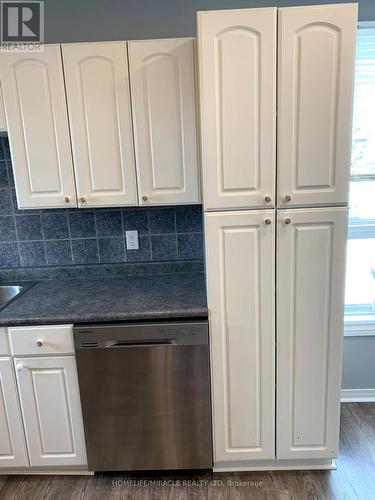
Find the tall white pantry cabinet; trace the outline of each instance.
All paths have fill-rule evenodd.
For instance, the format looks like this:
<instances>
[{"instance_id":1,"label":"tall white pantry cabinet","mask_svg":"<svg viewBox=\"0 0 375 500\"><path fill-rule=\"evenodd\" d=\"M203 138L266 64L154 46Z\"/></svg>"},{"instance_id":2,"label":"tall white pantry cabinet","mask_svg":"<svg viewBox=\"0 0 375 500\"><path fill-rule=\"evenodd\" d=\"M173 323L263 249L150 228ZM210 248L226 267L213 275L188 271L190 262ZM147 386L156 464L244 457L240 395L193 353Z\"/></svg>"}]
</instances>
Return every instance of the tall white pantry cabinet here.
<instances>
[{"instance_id":1,"label":"tall white pantry cabinet","mask_svg":"<svg viewBox=\"0 0 375 500\"><path fill-rule=\"evenodd\" d=\"M201 119L203 184L205 215L207 281L211 338L214 445L214 466L216 470L242 470L280 468L332 468L332 459L338 456L339 414L344 303L344 282L354 60L357 13L357 3L316 6L208 11L198 13L198 42Z\"/></svg>"}]
</instances>

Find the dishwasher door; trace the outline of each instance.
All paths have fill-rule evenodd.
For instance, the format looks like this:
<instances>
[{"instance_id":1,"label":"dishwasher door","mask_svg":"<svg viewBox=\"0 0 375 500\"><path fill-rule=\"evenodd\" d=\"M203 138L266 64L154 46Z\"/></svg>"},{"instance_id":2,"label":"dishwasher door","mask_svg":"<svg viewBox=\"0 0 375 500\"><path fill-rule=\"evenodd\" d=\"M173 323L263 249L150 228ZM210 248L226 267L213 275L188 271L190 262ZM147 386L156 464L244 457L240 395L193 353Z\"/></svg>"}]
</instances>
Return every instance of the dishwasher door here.
<instances>
[{"instance_id":1,"label":"dishwasher door","mask_svg":"<svg viewBox=\"0 0 375 500\"><path fill-rule=\"evenodd\" d=\"M137 325L80 326L74 327L74 333L89 469L96 471L178 469L212 468L212 448L208 329L207 322L190 322L186 323L153 323Z\"/></svg>"}]
</instances>

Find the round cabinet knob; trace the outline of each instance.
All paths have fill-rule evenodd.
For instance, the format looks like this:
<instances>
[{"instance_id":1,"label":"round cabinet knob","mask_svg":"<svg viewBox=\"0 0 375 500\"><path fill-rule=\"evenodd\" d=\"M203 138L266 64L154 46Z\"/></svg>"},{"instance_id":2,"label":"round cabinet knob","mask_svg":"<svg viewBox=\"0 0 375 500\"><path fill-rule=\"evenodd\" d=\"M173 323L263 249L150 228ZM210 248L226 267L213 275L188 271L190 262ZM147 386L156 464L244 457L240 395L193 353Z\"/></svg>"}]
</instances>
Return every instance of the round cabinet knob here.
<instances>
[{"instance_id":1,"label":"round cabinet knob","mask_svg":"<svg viewBox=\"0 0 375 500\"><path fill-rule=\"evenodd\" d=\"M22 370L24 366L23 363L19 362L21 363L17 363L16 366L16 370L18 371Z\"/></svg>"},{"instance_id":2,"label":"round cabinet knob","mask_svg":"<svg viewBox=\"0 0 375 500\"><path fill-rule=\"evenodd\" d=\"M81 204L82 203L86 203L86 198L82 196L80 199Z\"/></svg>"},{"instance_id":3,"label":"round cabinet knob","mask_svg":"<svg viewBox=\"0 0 375 500\"><path fill-rule=\"evenodd\" d=\"M142 199L144 202L148 201L148 198L145 194L143 197L142 195Z\"/></svg>"},{"instance_id":4,"label":"round cabinet knob","mask_svg":"<svg viewBox=\"0 0 375 500\"><path fill-rule=\"evenodd\" d=\"M66 195L64 199L65 203L70 203L70 198L67 196Z\"/></svg>"},{"instance_id":5,"label":"round cabinet knob","mask_svg":"<svg viewBox=\"0 0 375 500\"><path fill-rule=\"evenodd\" d=\"M38 340L36 343L37 347L40 348L44 346L44 341L42 340Z\"/></svg>"},{"instance_id":6,"label":"round cabinet knob","mask_svg":"<svg viewBox=\"0 0 375 500\"><path fill-rule=\"evenodd\" d=\"M287 194L284 196L284 201L286 202L290 202L292 198L291 199L291 195Z\"/></svg>"},{"instance_id":7,"label":"round cabinet knob","mask_svg":"<svg viewBox=\"0 0 375 500\"><path fill-rule=\"evenodd\" d=\"M284 220L285 224L289 225L291 222L291 218L290 217L286 217Z\"/></svg>"},{"instance_id":8,"label":"round cabinet knob","mask_svg":"<svg viewBox=\"0 0 375 500\"><path fill-rule=\"evenodd\" d=\"M266 218L264 221L264 222L266 225L270 225L272 222L273 221L269 218Z\"/></svg>"},{"instance_id":9,"label":"round cabinet knob","mask_svg":"<svg viewBox=\"0 0 375 500\"><path fill-rule=\"evenodd\" d=\"M270 203L272 200L272 199L270 195L266 195L264 199L266 203Z\"/></svg>"}]
</instances>

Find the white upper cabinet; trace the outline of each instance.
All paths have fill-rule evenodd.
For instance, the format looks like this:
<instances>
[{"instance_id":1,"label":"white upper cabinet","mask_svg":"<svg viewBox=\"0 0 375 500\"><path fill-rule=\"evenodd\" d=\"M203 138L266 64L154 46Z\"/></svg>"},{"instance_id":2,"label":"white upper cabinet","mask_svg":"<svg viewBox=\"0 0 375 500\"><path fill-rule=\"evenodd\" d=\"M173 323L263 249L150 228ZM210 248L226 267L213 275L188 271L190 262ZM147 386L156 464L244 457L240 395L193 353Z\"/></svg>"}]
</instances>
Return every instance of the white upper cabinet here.
<instances>
[{"instance_id":1,"label":"white upper cabinet","mask_svg":"<svg viewBox=\"0 0 375 500\"><path fill-rule=\"evenodd\" d=\"M194 39L176 39L154 40L129 42L130 77L132 94L133 116L139 195L140 205L199 203L198 165L196 119L195 77L194 56Z\"/></svg>"},{"instance_id":2,"label":"white upper cabinet","mask_svg":"<svg viewBox=\"0 0 375 500\"><path fill-rule=\"evenodd\" d=\"M275 236L274 211L260 211L214 212L206 214L206 233L208 300L211 340L211 355L214 443L214 458L215 466L246 460L275 459L275 376L274 369L275 357L274 256Z\"/></svg>"},{"instance_id":3,"label":"white upper cabinet","mask_svg":"<svg viewBox=\"0 0 375 500\"><path fill-rule=\"evenodd\" d=\"M265 8L198 12L198 45L199 57L202 152L204 203L206 210L236 209L273 206L275 197L276 122L276 8Z\"/></svg>"},{"instance_id":4,"label":"white upper cabinet","mask_svg":"<svg viewBox=\"0 0 375 500\"><path fill-rule=\"evenodd\" d=\"M277 360L277 459L304 459L333 458L338 455L338 449L344 305L345 254L347 227L347 208L311 209L279 210L279 224L277 235Z\"/></svg>"},{"instance_id":5,"label":"white upper cabinet","mask_svg":"<svg viewBox=\"0 0 375 500\"><path fill-rule=\"evenodd\" d=\"M126 42L111 42L109 43L90 43L64 44L62 48L73 153L79 206L114 206L138 204L136 182L131 116Z\"/></svg>"},{"instance_id":6,"label":"white upper cabinet","mask_svg":"<svg viewBox=\"0 0 375 500\"><path fill-rule=\"evenodd\" d=\"M60 45L46 45L41 53L1 53L0 77L11 149L18 203L20 208L50 208L68 206L76 206L76 199L65 94Z\"/></svg>"},{"instance_id":7,"label":"white upper cabinet","mask_svg":"<svg viewBox=\"0 0 375 500\"><path fill-rule=\"evenodd\" d=\"M0 469L7 467L15 468L20 467L29 467L21 414L19 406L16 382L11 358L0 358Z\"/></svg>"},{"instance_id":8,"label":"white upper cabinet","mask_svg":"<svg viewBox=\"0 0 375 500\"><path fill-rule=\"evenodd\" d=\"M3 102L3 100L1 86L0 87L0 131L6 131L7 129L5 113Z\"/></svg>"},{"instance_id":9,"label":"white upper cabinet","mask_svg":"<svg viewBox=\"0 0 375 500\"><path fill-rule=\"evenodd\" d=\"M51 356L49 357L20 358L14 360L16 369L23 416L31 466L47 466L51 467L66 466L87 466L86 452L76 364L74 356L65 356L57 357Z\"/></svg>"},{"instance_id":10,"label":"white upper cabinet","mask_svg":"<svg viewBox=\"0 0 375 500\"><path fill-rule=\"evenodd\" d=\"M278 124L278 160L277 203L282 206L346 204L348 196L348 181L351 151L351 131L353 76L357 14L357 4L315 6L286 8L279 9Z\"/></svg>"}]
</instances>

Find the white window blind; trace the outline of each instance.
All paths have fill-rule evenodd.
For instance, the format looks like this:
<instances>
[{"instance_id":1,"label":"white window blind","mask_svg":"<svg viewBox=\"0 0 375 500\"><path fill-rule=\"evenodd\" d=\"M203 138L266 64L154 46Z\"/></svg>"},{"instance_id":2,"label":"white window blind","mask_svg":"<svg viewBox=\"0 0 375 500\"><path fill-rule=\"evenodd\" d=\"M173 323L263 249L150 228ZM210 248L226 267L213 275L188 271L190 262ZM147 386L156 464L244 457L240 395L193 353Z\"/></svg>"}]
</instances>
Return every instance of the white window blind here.
<instances>
[{"instance_id":1,"label":"white window blind","mask_svg":"<svg viewBox=\"0 0 375 500\"><path fill-rule=\"evenodd\" d=\"M353 140L352 163L352 169L351 173L352 177L359 175L366 175L375 176L375 27L373 28L361 28L358 30L356 62L355 69L355 85L353 119Z\"/></svg>"},{"instance_id":2,"label":"white window blind","mask_svg":"<svg viewBox=\"0 0 375 500\"><path fill-rule=\"evenodd\" d=\"M353 119L352 154L349 213L349 235L347 257L345 335L375 335L375 180L375 22L373 27L361 27L358 31L355 76Z\"/></svg>"}]
</instances>

